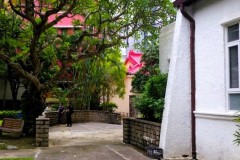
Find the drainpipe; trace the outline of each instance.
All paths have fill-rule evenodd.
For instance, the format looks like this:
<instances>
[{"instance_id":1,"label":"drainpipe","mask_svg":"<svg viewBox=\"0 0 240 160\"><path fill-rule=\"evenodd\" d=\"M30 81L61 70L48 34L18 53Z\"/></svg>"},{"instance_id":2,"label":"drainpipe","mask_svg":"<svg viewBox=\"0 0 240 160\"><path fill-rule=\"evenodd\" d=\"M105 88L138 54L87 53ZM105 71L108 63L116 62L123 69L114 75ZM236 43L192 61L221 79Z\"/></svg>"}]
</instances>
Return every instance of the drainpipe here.
<instances>
[{"instance_id":1,"label":"drainpipe","mask_svg":"<svg viewBox=\"0 0 240 160\"><path fill-rule=\"evenodd\" d=\"M190 23L190 65L191 91L191 127L192 149L192 156L193 160L197 160L196 145L196 122L194 113L195 109L195 95L196 91L195 76L195 21L184 9L184 5L182 4L180 4L180 10L183 15Z\"/></svg>"}]
</instances>

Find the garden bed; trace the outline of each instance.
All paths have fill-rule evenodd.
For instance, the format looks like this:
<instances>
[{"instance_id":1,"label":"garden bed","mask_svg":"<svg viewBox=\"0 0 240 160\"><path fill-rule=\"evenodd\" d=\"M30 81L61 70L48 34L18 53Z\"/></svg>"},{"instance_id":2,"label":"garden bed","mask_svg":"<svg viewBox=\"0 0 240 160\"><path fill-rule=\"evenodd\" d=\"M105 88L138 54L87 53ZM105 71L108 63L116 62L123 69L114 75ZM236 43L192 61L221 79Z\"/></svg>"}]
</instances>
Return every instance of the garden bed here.
<instances>
[{"instance_id":1,"label":"garden bed","mask_svg":"<svg viewBox=\"0 0 240 160\"><path fill-rule=\"evenodd\" d=\"M123 121L123 142L126 143L131 144L135 146L139 147L143 149L147 149L145 148L149 146L155 147L157 147L159 146L160 134L161 127L161 123L153 122L145 120L132 118L124 118Z\"/></svg>"},{"instance_id":2,"label":"garden bed","mask_svg":"<svg viewBox=\"0 0 240 160\"><path fill-rule=\"evenodd\" d=\"M34 142L35 144L35 138L33 137L25 137L15 138L11 137L6 134L2 133L4 134L0 136L0 143L1 145L0 150L6 150L7 148L7 146L13 146L17 148L15 149L32 149L36 148Z\"/></svg>"}]
</instances>

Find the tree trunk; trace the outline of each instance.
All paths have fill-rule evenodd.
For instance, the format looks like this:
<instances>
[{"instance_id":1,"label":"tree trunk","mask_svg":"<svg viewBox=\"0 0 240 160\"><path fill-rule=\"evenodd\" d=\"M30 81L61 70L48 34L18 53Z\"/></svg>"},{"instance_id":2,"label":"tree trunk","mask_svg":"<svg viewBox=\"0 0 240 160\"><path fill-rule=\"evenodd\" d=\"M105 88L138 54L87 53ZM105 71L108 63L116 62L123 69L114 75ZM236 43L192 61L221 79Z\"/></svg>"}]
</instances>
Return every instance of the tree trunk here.
<instances>
[{"instance_id":1,"label":"tree trunk","mask_svg":"<svg viewBox=\"0 0 240 160\"><path fill-rule=\"evenodd\" d=\"M14 107L13 105L14 110L15 109L17 108L17 98L19 86L20 82L19 77L13 69L8 65L8 80L10 85L12 97Z\"/></svg>"},{"instance_id":2,"label":"tree trunk","mask_svg":"<svg viewBox=\"0 0 240 160\"><path fill-rule=\"evenodd\" d=\"M7 78L4 78L4 86L3 99L3 108L1 109L6 109L7 108L6 105L6 100L7 86Z\"/></svg>"},{"instance_id":3,"label":"tree trunk","mask_svg":"<svg viewBox=\"0 0 240 160\"><path fill-rule=\"evenodd\" d=\"M35 135L35 126L36 118L40 115L42 115L42 113L44 110L45 104L44 106L44 101L42 95L42 93L38 91L34 85L31 85L29 89L25 89L27 90L23 93L21 101L21 107L23 115L23 119L25 120L24 131L25 134L31 135Z\"/></svg>"}]
</instances>

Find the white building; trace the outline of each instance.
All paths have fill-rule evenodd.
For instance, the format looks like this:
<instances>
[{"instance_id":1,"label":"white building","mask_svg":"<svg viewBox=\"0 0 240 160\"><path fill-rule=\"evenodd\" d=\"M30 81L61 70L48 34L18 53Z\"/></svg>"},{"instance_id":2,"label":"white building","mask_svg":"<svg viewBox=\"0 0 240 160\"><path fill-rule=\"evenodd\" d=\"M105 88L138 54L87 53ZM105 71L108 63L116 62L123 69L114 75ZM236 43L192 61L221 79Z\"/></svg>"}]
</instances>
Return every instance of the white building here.
<instances>
[{"instance_id":1,"label":"white building","mask_svg":"<svg viewBox=\"0 0 240 160\"><path fill-rule=\"evenodd\" d=\"M239 50L240 44L239 28L240 18L240 0L177 0L173 2L177 9L177 16L173 38L173 44L171 49L168 82L165 100L165 107L162 124L160 140L160 146L163 150L164 158L182 157L184 155L195 156L199 159L210 160L236 160L240 159L240 147L233 143L234 137L233 135L237 129L234 119L234 114L240 110L240 70L239 66L240 62ZM193 26L195 20L195 30Z\"/></svg>"}]
</instances>

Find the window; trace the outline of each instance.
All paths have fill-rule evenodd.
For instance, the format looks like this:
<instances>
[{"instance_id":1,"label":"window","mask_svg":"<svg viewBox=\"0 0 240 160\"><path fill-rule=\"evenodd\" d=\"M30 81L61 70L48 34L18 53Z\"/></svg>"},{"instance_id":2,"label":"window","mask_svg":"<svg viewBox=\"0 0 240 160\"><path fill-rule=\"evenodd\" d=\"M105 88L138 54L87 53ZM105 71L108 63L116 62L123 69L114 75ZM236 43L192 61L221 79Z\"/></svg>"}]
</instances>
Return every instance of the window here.
<instances>
[{"instance_id":1,"label":"window","mask_svg":"<svg viewBox=\"0 0 240 160\"><path fill-rule=\"evenodd\" d=\"M232 25L227 27L227 46L226 50L227 54L227 82L228 98L228 102L229 110L240 110L240 81L239 77L240 73L239 64L240 60L239 51L240 44L239 35L239 23Z\"/></svg>"}]
</instances>

